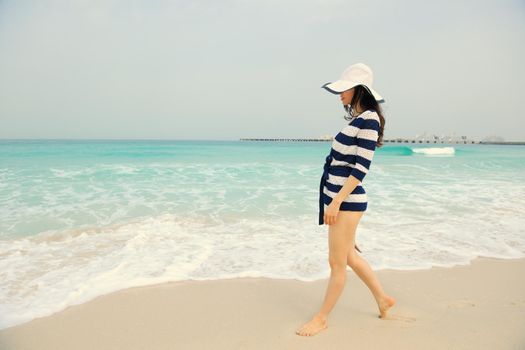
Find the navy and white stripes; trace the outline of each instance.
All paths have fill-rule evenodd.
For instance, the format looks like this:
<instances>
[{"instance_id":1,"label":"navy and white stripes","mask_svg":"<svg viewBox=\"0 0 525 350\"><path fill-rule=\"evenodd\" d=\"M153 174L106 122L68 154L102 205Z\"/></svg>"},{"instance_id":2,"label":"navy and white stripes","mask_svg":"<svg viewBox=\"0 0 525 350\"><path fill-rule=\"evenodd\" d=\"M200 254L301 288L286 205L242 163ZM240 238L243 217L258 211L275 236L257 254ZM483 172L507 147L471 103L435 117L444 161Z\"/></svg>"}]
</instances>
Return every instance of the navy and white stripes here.
<instances>
[{"instance_id":1,"label":"navy and white stripes","mask_svg":"<svg viewBox=\"0 0 525 350\"><path fill-rule=\"evenodd\" d=\"M328 205L340 190L349 176L353 176L359 180L358 186L343 201L339 210L365 211L367 207L367 195L362 185L363 180L370 168L375 151L380 128L380 120L378 114L374 111L366 111L355 118L336 135L332 143L332 147L326 161L325 168L326 177L322 183L322 193L320 193L320 199L324 204Z\"/></svg>"}]
</instances>

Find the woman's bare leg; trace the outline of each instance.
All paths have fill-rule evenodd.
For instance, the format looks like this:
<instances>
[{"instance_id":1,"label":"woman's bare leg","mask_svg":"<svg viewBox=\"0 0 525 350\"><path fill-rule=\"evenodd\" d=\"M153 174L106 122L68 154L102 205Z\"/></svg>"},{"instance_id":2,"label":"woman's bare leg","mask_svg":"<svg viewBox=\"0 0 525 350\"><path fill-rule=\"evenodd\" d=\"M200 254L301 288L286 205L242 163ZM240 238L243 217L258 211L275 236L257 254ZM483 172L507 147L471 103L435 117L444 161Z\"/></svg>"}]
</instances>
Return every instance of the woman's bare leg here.
<instances>
[{"instance_id":1,"label":"woman's bare leg","mask_svg":"<svg viewBox=\"0 0 525 350\"><path fill-rule=\"evenodd\" d=\"M349 249L347 259L347 263L360 278L365 283L372 293L377 302L380 314L379 317L385 320L388 309L395 304L395 299L385 293L378 279L366 260L357 254L357 252L353 249L354 245L353 240L351 244L352 249Z\"/></svg>"},{"instance_id":2,"label":"woman's bare leg","mask_svg":"<svg viewBox=\"0 0 525 350\"><path fill-rule=\"evenodd\" d=\"M327 319L328 315L335 305L344 288L347 274L346 269L348 253L350 247L354 248L354 243L355 231L359 221L364 212L339 211L335 224L329 225L329 262L331 270L330 279L327 288L323 304L319 312L308 322L296 331L296 334L309 336L317 333L327 327Z\"/></svg>"}]
</instances>

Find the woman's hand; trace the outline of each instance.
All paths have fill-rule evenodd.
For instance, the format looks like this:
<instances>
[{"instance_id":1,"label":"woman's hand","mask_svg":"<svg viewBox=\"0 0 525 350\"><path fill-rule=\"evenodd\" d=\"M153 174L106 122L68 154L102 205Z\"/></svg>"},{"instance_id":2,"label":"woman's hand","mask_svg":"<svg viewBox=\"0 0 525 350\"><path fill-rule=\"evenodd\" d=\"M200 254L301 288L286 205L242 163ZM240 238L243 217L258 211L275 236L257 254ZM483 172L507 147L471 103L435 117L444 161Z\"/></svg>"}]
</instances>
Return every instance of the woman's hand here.
<instances>
[{"instance_id":1,"label":"woman's hand","mask_svg":"<svg viewBox=\"0 0 525 350\"><path fill-rule=\"evenodd\" d=\"M339 210L341 203L341 202L335 200L331 200L333 201L329 204L324 212L324 216L323 218L324 224L326 224L330 225L335 223L336 221Z\"/></svg>"}]
</instances>

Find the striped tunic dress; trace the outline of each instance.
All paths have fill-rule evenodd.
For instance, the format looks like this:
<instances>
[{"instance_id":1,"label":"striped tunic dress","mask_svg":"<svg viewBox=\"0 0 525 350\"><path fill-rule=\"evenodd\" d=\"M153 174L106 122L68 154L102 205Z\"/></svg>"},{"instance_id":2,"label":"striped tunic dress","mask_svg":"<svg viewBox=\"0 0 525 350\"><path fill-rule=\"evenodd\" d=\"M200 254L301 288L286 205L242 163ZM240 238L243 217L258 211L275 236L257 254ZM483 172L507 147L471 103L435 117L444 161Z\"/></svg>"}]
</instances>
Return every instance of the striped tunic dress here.
<instances>
[{"instance_id":1,"label":"striped tunic dress","mask_svg":"<svg viewBox=\"0 0 525 350\"><path fill-rule=\"evenodd\" d=\"M380 121L379 116L375 111L367 110L351 120L335 137L332 143L330 153L326 158L325 170L321 179L319 199L320 209L319 224L323 224L323 217L324 207L330 204L333 199L343 186L350 175L360 180L355 189L342 202L339 210L346 211L365 211L367 207L368 198L362 183L365 176L369 171L376 147L376 143L378 139L380 127Z\"/></svg>"}]
</instances>

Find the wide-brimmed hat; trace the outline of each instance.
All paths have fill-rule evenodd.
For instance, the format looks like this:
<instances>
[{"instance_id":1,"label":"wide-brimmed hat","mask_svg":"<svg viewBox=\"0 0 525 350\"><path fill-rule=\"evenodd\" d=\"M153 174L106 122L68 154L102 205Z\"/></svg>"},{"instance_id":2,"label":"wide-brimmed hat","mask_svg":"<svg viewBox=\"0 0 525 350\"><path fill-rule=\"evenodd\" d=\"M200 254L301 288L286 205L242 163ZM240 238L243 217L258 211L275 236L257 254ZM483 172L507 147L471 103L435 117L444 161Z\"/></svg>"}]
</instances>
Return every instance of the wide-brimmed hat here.
<instances>
[{"instance_id":1,"label":"wide-brimmed hat","mask_svg":"<svg viewBox=\"0 0 525 350\"><path fill-rule=\"evenodd\" d=\"M334 94L339 94L358 85L364 86L374 97L379 103L385 102L382 96L372 88L373 78L373 73L370 67L363 63L357 63L348 67L344 70L340 79L336 81L327 83L321 87Z\"/></svg>"}]
</instances>

